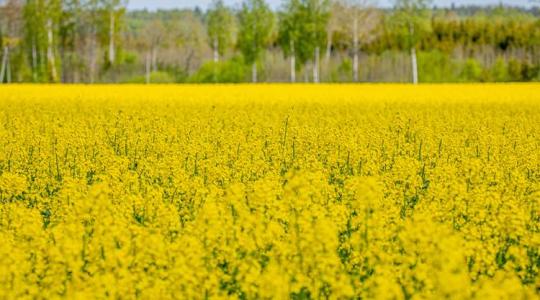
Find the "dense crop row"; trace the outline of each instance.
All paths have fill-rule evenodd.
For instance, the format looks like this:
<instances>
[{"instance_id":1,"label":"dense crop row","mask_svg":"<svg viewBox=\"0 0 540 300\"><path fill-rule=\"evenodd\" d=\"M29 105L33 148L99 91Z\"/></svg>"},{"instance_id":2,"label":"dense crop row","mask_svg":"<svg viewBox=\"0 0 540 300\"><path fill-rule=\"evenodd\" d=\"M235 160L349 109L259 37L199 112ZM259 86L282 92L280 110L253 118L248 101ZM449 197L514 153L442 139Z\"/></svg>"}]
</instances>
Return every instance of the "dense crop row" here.
<instances>
[{"instance_id":1,"label":"dense crop row","mask_svg":"<svg viewBox=\"0 0 540 300\"><path fill-rule=\"evenodd\" d=\"M371 298L533 299L540 291L540 87L536 85L455 86L267 86L163 87L109 86L97 87L53 87L17 86L0 88L0 298L40 297L157 298L199 299L204 298L278 299Z\"/></svg>"}]
</instances>

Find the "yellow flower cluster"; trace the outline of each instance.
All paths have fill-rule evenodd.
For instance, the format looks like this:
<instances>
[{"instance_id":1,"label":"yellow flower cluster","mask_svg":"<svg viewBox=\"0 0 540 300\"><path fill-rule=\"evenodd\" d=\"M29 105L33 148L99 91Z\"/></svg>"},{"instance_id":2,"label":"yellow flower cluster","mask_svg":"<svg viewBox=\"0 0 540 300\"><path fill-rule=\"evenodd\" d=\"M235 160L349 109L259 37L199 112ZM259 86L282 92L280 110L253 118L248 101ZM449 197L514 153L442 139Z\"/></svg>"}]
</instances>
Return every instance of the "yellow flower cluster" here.
<instances>
[{"instance_id":1,"label":"yellow flower cluster","mask_svg":"<svg viewBox=\"0 0 540 300\"><path fill-rule=\"evenodd\" d=\"M11 86L0 88L0 299L38 298L254 299L534 299L540 294L540 85L510 85L355 85L119 86Z\"/></svg>"}]
</instances>

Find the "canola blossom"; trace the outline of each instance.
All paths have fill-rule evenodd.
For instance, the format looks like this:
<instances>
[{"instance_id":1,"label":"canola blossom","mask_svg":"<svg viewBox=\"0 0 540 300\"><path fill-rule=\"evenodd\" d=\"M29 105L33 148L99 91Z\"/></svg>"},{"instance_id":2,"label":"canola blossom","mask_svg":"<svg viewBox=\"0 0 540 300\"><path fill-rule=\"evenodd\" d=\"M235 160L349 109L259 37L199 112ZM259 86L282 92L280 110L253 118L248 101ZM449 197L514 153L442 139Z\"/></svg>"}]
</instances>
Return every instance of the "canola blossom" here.
<instances>
[{"instance_id":1,"label":"canola blossom","mask_svg":"<svg viewBox=\"0 0 540 300\"><path fill-rule=\"evenodd\" d=\"M506 85L234 85L196 86L0 86L0 299L108 298L138 299L538 299L540 287L540 84L510 84Z\"/></svg>"}]
</instances>

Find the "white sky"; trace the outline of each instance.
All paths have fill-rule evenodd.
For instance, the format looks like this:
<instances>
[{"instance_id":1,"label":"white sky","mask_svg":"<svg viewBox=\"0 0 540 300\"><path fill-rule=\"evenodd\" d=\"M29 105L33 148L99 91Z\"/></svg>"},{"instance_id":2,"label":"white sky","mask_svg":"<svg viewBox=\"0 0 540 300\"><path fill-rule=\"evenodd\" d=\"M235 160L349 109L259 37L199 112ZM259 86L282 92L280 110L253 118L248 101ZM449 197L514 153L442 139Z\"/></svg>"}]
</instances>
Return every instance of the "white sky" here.
<instances>
[{"instance_id":1,"label":"white sky","mask_svg":"<svg viewBox=\"0 0 540 300\"><path fill-rule=\"evenodd\" d=\"M151 10L161 8L165 9L172 8L182 8L198 6L205 9L212 0L200 0L196 1L192 0L129 0L129 9L139 9L146 8ZM507 5L520 6L529 6L531 5L529 0L435 0L431 2L437 6L448 6L454 3L457 5L465 5L469 4L482 5L492 5L502 3ZM393 2L393 0L378 0L377 3L381 6L390 6ZM266 0L274 7L279 7L283 1L281 0ZM225 0L226 3L233 6L238 5L243 1L239 0Z\"/></svg>"}]
</instances>

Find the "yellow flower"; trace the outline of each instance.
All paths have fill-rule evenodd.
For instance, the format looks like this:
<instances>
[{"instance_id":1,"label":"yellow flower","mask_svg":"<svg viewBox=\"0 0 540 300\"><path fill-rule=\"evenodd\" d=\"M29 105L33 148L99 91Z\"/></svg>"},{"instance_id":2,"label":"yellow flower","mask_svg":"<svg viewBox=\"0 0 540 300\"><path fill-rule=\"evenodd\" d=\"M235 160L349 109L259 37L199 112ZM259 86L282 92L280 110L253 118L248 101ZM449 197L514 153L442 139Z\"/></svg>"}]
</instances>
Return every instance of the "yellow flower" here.
<instances>
[{"instance_id":1,"label":"yellow flower","mask_svg":"<svg viewBox=\"0 0 540 300\"><path fill-rule=\"evenodd\" d=\"M504 85L343 85L87 86L0 86L0 299L27 298L298 299L535 299L539 289L540 219L538 133L540 129L540 86L536 84L512 84Z\"/></svg>"}]
</instances>

